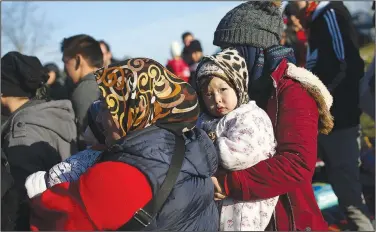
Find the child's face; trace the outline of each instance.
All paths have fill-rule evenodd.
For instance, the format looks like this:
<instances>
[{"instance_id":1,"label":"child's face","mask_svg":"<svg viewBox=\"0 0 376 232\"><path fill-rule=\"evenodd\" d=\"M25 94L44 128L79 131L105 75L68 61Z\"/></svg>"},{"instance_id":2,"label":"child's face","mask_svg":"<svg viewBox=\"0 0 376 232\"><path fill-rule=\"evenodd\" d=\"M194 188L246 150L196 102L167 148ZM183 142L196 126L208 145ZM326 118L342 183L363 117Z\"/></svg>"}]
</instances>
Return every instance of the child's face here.
<instances>
[{"instance_id":1,"label":"child's face","mask_svg":"<svg viewBox=\"0 0 376 232\"><path fill-rule=\"evenodd\" d=\"M221 117L227 114L236 108L238 99L235 90L231 87L223 80L217 77L213 77L209 83L208 86L203 88L202 91L203 99L206 107L210 114L217 117Z\"/></svg>"}]
</instances>

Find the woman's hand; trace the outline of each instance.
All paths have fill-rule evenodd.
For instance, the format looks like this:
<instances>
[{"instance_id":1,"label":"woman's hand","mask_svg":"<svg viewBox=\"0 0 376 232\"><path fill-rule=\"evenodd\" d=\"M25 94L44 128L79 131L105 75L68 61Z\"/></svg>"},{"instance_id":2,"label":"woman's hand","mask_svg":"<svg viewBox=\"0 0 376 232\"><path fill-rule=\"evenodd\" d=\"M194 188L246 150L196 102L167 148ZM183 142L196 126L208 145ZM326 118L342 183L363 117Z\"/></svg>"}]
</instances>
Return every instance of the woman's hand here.
<instances>
[{"instance_id":1,"label":"woman's hand","mask_svg":"<svg viewBox=\"0 0 376 232\"><path fill-rule=\"evenodd\" d=\"M222 200L226 198L227 197L223 191L223 189L221 185L219 183L216 177L211 177L212 180L215 188L214 200Z\"/></svg>"}]
</instances>

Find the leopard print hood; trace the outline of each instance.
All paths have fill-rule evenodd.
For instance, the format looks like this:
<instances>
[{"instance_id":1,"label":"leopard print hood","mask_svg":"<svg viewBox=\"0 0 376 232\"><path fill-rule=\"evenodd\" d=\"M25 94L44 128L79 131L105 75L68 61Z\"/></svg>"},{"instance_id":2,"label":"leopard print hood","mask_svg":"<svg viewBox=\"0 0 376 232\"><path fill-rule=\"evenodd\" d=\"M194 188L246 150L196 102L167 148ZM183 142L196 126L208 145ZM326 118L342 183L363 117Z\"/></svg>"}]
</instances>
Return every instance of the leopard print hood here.
<instances>
[{"instance_id":1,"label":"leopard print hood","mask_svg":"<svg viewBox=\"0 0 376 232\"><path fill-rule=\"evenodd\" d=\"M248 89L248 72L244 58L240 56L239 52L234 49L228 48L214 55L210 56L204 56L197 68L196 73L196 83L199 89L203 87L205 79L212 76L218 77L222 79L226 82L234 89L237 94L238 98L238 105L245 104L249 102Z\"/></svg>"}]
</instances>

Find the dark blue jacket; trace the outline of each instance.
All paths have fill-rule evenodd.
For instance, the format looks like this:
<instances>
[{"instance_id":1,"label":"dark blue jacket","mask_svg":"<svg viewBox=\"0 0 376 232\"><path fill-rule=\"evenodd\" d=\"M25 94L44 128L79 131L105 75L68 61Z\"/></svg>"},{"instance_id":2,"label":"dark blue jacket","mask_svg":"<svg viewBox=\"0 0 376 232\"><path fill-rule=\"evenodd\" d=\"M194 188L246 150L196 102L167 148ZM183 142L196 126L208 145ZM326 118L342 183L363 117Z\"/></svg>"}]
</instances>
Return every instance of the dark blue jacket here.
<instances>
[{"instance_id":1,"label":"dark blue jacket","mask_svg":"<svg viewBox=\"0 0 376 232\"><path fill-rule=\"evenodd\" d=\"M219 221L218 211L214 199L214 186L210 178L216 171L218 164L218 158L215 148L213 144L204 131L200 129L194 129L190 135L185 137L186 143L186 150L185 159L180 173L175 186L167 200L157 216L155 221L146 229L150 230L207 231L218 231ZM121 148L117 160L131 165L136 167L147 176L151 184L154 196L158 191L166 176L167 171L170 165L171 158L174 154L175 136L167 130L158 128L154 125L140 131L127 135L124 139L119 142Z\"/></svg>"}]
</instances>

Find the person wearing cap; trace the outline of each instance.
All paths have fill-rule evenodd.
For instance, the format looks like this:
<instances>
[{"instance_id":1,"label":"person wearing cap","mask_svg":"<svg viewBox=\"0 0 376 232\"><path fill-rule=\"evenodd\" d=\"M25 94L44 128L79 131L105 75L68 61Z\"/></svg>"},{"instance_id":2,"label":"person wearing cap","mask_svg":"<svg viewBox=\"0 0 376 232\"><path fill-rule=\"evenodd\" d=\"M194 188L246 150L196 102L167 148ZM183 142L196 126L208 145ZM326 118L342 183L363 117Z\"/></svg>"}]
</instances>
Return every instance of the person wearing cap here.
<instances>
[{"instance_id":1,"label":"person wearing cap","mask_svg":"<svg viewBox=\"0 0 376 232\"><path fill-rule=\"evenodd\" d=\"M348 228L352 230L367 231L374 230L370 218L371 214L365 204L360 181L360 171L359 167L360 157L360 146L358 141L360 129L360 119L361 111L359 107L359 92L364 90L364 86L360 86L360 81L364 74L364 62L360 54L357 33L350 13L343 2L321 1L301 1L299 5L300 15L300 20L309 33L306 68L317 75L327 87L333 96L333 106L331 111L335 119L333 131L328 135L319 135L318 144L319 152L325 162L328 180L338 198L339 206L348 221Z\"/></svg>"},{"instance_id":2,"label":"person wearing cap","mask_svg":"<svg viewBox=\"0 0 376 232\"><path fill-rule=\"evenodd\" d=\"M77 145L76 143L77 135L74 112L70 100L49 101L46 85L49 76L37 57L29 56L24 55L18 52L10 52L1 57L1 98L2 116L8 117L2 125L1 132L2 148L8 159L13 177L17 188L20 193L22 200L20 208L19 216L16 222L16 230L29 230L27 198L24 188L24 184L27 177L34 172L43 170L47 171L54 165L63 160L71 156L71 154L77 151Z\"/></svg>"},{"instance_id":3,"label":"person wearing cap","mask_svg":"<svg viewBox=\"0 0 376 232\"><path fill-rule=\"evenodd\" d=\"M187 50L191 57L192 62L189 65L190 72L191 74L189 83L197 92L196 79L196 70L199 63L203 56L203 50L201 44L198 40L192 40L187 48Z\"/></svg>"},{"instance_id":4,"label":"person wearing cap","mask_svg":"<svg viewBox=\"0 0 376 232\"><path fill-rule=\"evenodd\" d=\"M249 75L248 92L250 99L256 101L257 105L266 111L272 122L277 143L276 152L274 156L262 161L251 167L244 170L228 171L221 169L216 174L217 180L213 179L218 193L222 193L222 198L230 197L236 200L253 201L279 196L274 215L266 230L294 231L299 230L321 230L326 231L328 227L317 204L311 184L317 158L317 136L319 132L326 134L330 132L333 126L333 119L330 113L333 98L318 77L305 69L295 66L294 50L279 45L283 29L283 21L280 8L271 2L263 1L249 1L238 6L231 10L222 18L215 31L213 44L223 48L234 47L245 60Z\"/></svg>"}]
</instances>

